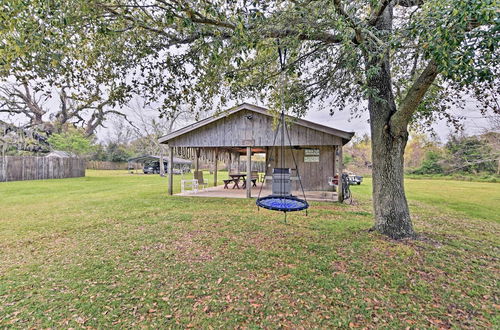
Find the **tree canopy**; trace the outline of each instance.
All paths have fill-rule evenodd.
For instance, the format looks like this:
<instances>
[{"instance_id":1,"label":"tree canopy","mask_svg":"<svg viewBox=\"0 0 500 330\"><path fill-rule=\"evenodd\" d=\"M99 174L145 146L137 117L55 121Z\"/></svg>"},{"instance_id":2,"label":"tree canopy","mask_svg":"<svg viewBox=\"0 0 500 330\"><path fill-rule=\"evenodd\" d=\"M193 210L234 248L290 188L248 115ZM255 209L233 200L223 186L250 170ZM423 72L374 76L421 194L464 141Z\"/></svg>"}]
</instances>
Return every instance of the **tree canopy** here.
<instances>
[{"instance_id":1,"label":"tree canopy","mask_svg":"<svg viewBox=\"0 0 500 330\"><path fill-rule=\"evenodd\" d=\"M313 100L331 111L348 107L352 111L367 106L362 101L375 92L367 83L376 66L369 71L363 61L364 54L374 59L390 56L394 88L400 112L393 120L409 122L413 117L416 102L420 118L433 117L438 109L449 106L457 95L488 89L495 95L494 80L498 73L499 14L497 0L473 1L469 0L327 1L110 1L82 0L35 1L29 4L16 0L8 0L3 6L2 46L0 50L3 74L44 77L52 81L71 80L89 88L101 83L117 86L128 86L150 100L163 100L165 112L187 102L205 108L220 105L236 98L261 98L275 105L280 102L276 96L280 69L277 64L277 39L288 55L285 103L301 115ZM388 6L394 6L395 21L389 34L380 31L375 27L377 19ZM426 83L431 91L424 96L415 87L416 82ZM491 99L483 95L484 100L491 106Z\"/></svg>"},{"instance_id":2,"label":"tree canopy","mask_svg":"<svg viewBox=\"0 0 500 330\"><path fill-rule=\"evenodd\" d=\"M6 76L13 75L22 80L36 77L52 85L63 85L69 81L85 92L106 85L118 103L134 92L151 102L162 102L162 114L170 116L186 103L199 110L224 107L229 101L257 98L275 109L283 107L301 116L312 105L330 112L346 108L355 116L359 110L369 109L371 127L375 229L394 238L414 237L403 185L403 155L408 137L408 125L418 120L431 120L437 116L452 118L447 110L460 104L469 96L481 101L483 111L492 110L498 112L498 92L500 17L498 0L334 0L242 1L116 0L74 0L36 1L6 0L1 6L0 58L2 62L0 73ZM287 54L284 68L279 67L277 47Z\"/></svg>"},{"instance_id":3,"label":"tree canopy","mask_svg":"<svg viewBox=\"0 0 500 330\"><path fill-rule=\"evenodd\" d=\"M87 155L92 152L94 147L91 140L85 136L85 132L81 130L75 129L69 129L61 133L52 134L48 139L48 142L52 148L52 149L57 150L67 151L77 155Z\"/></svg>"}]
</instances>

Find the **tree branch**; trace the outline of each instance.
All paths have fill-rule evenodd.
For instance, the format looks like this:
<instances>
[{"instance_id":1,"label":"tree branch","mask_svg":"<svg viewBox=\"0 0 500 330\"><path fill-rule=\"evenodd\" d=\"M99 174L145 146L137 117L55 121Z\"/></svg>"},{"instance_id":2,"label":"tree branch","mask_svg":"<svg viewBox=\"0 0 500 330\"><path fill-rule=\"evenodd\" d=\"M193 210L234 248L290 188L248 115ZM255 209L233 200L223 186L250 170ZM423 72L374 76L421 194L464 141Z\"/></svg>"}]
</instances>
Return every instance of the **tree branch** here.
<instances>
[{"instance_id":1,"label":"tree branch","mask_svg":"<svg viewBox=\"0 0 500 330\"><path fill-rule=\"evenodd\" d=\"M188 17L177 16L180 18L188 19L195 23L206 26L209 26L223 29L216 31L201 31L192 33L182 37L154 27L142 21L131 15L126 15L115 9L116 6L113 7L104 5L98 5L110 14L116 17L121 17L131 22L137 27L159 34L168 38L169 42L166 46L171 46L190 43L205 37L210 37L228 39L234 36L228 30L232 31L236 30L237 26L229 22L223 21L219 21L203 16L203 15L188 8L182 8ZM305 33L291 28L285 29L277 29L255 30L255 26L247 25L244 27L246 30L258 32L260 37L269 38L282 38L292 36L296 37L300 40L318 41L322 41L326 43L341 43L344 39L334 34L326 32L311 32Z\"/></svg>"},{"instance_id":2,"label":"tree branch","mask_svg":"<svg viewBox=\"0 0 500 330\"><path fill-rule=\"evenodd\" d=\"M370 16L367 22L368 24L369 25L374 26L376 23L378 19L383 13L392 0L384 0L378 9L373 11Z\"/></svg>"},{"instance_id":3,"label":"tree branch","mask_svg":"<svg viewBox=\"0 0 500 330\"><path fill-rule=\"evenodd\" d=\"M425 0L396 0L395 3L395 5L397 5L405 7L409 7L420 6L424 4Z\"/></svg>"},{"instance_id":4,"label":"tree branch","mask_svg":"<svg viewBox=\"0 0 500 330\"><path fill-rule=\"evenodd\" d=\"M390 120L390 128L393 135L398 135L405 131L407 126L411 119L413 114L424 97L427 91L432 84L439 73L436 63L432 59L410 88L401 103L398 110L392 116Z\"/></svg>"}]
</instances>

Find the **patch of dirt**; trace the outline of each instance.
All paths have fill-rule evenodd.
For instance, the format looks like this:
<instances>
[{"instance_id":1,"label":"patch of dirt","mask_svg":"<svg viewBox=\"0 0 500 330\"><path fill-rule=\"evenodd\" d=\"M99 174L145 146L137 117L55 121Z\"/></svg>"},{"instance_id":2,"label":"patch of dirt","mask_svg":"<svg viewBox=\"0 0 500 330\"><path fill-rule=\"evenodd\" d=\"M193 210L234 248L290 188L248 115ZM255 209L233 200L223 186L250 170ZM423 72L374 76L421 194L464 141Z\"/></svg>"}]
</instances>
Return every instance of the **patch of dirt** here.
<instances>
[{"instance_id":1,"label":"patch of dirt","mask_svg":"<svg viewBox=\"0 0 500 330\"><path fill-rule=\"evenodd\" d=\"M170 242L157 242L153 244L141 246L139 250L134 253L138 255L144 255L153 254L159 251L173 252L176 261L190 263L197 263L209 261L214 258L214 253L209 245L203 243L212 236L212 233L208 231L198 230L193 231L188 231L175 238Z\"/></svg>"},{"instance_id":2,"label":"patch of dirt","mask_svg":"<svg viewBox=\"0 0 500 330\"><path fill-rule=\"evenodd\" d=\"M146 251L164 250L168 250L168 245L164 243L156 243L152 245L142 246L140 250L141 252L141 253L145 251L148 252Z\"/></svg>"},{"instance_id":3,"label":"patch of dirt","mask_svg":"<svg viewBox=\"0 0 500 330\"><path fill-rule=\"evenodd\" d=\"M275 230L264 233L259 231L253 232L248 232L241 236L237 237L238 242L241 246L248 247L252 247L258 250L267 251L273 251L280 247L286 247L290 241L295 243L306 240L307 241L312 241L316 238L304 232L288 231ZM235 237L231 238L234 239Z\"/></svg>"},{"instance_id":4,"label":"patch of dirt","mask_svg":"<svg viewBox=\"0 0 500 330\"><path fill-rule=\"evenodd\" d=\"M173 248L176 252L176 258L178 261L190 263L199 263L213 260L214 256L214 252L211 247L206 244L203 244L203 239L211 237L212 233L207 231L197 230L193 230L185 233L176 240L173 244Z\"/></svg>"},{"instance_id":5,"label":"patch of dirt","mask_svg":"<svg viewBox=\"0 0 500 330\"><path fill-rule=\"evenodd\" d=\"M348 272L347 271L348 266L346 262L341 260L337 261L333 261L331 264L331 266L333 273L333 274L344 273Z\"/></svg>"},{"instance_id":6,"label":"patch of dirt","mask_svg":"<svg viewBox=\"0 0 500 330\"><path fill-rule=\"evenodd\" d=\"M255 248L259 250L263 250L267 251L272 250L283 243L284 239L282 236L280 237L273 236L272 238L268 236L261 233L247 233L244 238L240 236L241 240L240 244L247 247L251 247Z\"/></svg>"}]
</instances>

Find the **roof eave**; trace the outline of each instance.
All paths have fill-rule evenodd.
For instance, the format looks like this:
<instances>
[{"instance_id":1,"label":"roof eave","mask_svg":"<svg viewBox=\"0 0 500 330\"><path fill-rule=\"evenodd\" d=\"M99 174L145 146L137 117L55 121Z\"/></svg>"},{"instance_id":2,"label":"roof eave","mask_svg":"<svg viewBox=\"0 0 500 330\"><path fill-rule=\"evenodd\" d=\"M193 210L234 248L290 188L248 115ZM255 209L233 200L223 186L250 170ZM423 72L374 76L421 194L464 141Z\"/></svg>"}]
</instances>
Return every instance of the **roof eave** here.
<instances>
[{"instance_id":1,"label":"roof eave","mask_svg":"<svg viewBox=\"0 0 500 330\"><path fill-rule=\"evenodd\" d=\"M160 137L157 141L161 144L168 144L168 141L198 128L206 125L244 109L254 111L269 116L271 116L266 108L246 103L244 103L207 118ZM299 125L307 127L340 137L348 141L343 144L345 144L350 141L354 135L354 132L347 132L309 121L291 116L287 116L294 119Z\"/></svg>"}]
</instances>

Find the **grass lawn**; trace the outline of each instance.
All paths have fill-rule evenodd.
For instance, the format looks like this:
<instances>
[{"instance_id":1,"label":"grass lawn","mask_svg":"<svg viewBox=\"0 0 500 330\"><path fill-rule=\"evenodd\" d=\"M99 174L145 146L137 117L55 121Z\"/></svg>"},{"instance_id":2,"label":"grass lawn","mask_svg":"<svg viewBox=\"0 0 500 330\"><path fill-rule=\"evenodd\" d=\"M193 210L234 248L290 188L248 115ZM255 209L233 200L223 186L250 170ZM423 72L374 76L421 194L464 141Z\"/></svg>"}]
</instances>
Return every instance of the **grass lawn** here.
<instances>
[{"instance_id":1,"label":"grass lawn","mask_svg":"<svg viewBox=\"0 0 500 330\"><path fill-rule=\"evenodd\" d=\"M425 238L420 240L396 242L367 231L372 222L369 180L352 189L356 202L354 206L313 202L307 217L304 213L289 214L286 225L281 213L257 210L254 202L242 199L208 199L196 197L166 197L167 180L157 176L131 175L116 171L87 171L86 178L0 183L0 328L61 327L127 328L132 327L326 327L449 328L500 328L499 276L500 218L500 184L433 180L406 180L406 186L416 230ZM181 190L178 181L174 189Z\"/></svg>"}]
</instances>

